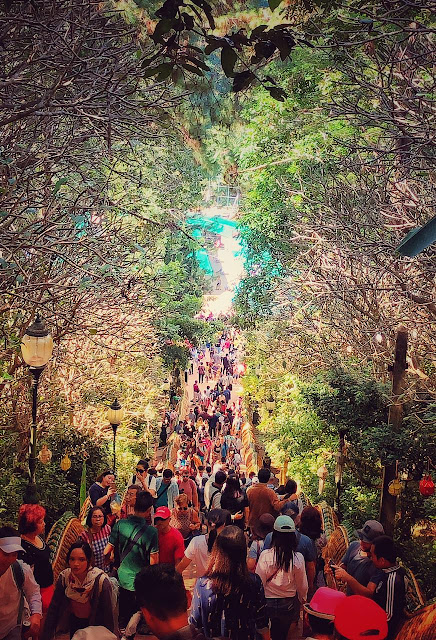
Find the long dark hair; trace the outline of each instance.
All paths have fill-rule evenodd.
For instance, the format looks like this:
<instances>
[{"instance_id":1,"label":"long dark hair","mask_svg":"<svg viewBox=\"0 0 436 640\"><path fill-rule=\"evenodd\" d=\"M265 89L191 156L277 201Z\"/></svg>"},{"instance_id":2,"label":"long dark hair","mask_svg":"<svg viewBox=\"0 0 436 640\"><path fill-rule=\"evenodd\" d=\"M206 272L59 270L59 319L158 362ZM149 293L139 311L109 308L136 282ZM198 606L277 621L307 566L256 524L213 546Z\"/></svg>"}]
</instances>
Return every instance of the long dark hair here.
<instances>
[{"instance_id":1,"label":"long dark hair","mask_svg":"<svg viewBox=\"0 0 436 640\"><path fill-rule=\"evenodd\" d=\"M288 572L290 567L293 566L293 557L297 547L297 540L295 532L282 532L273 530L272 541L272 545L274 549L275 563L278 568Z\"/></svg>"},{"instance_id":2,"label":"long dark hair","mask_svg":"<svg viewBox=\"0 0 436 640\"><path fill-rule=\"evenodd\" d=\"M237 526L232 525L225 527L217 537L212 551L208 568L205 575L211 579L213 592L225 596L242 592L250 580L246 562L247 550L246 540L243 531Z\"/></svg>"},{"instance_id":3,"label":"long dark hair","mask_svg":"<svg viewBox=\"0 0 436 640\"><path fill-rule=\"evenodd\" d=\"M228 475L225 488L221 496L227 496L233 498L237 498L241 496L241 492L240 481L236 476Z\"/></svg>"},{"instance_id":4,"label":"long dark hair","mask_svg":"<svg viewBox=\"0 0 436 640\"><path fill-rule=\"evenodd\" d=\"M207 540L208 552L210 553L214 544L218 534L217 529L225 525L230 525L232 521L230 512L226 510L222 509L212 509L207 515L207 519L209 530Z\"/></svg>"},{"instance_id":5,"label":"long dark hair","mask_svg":"<svg viewBox=\"0 0 436 640\"><path fill-rule=\"evenodd\" d=\"M303 508L303 509L300 515L300 520L299 531L313 540L319 538L322 532L322 522L321 515L319 511L316 507L307 506Z\"/></svg>"}]
</instances>

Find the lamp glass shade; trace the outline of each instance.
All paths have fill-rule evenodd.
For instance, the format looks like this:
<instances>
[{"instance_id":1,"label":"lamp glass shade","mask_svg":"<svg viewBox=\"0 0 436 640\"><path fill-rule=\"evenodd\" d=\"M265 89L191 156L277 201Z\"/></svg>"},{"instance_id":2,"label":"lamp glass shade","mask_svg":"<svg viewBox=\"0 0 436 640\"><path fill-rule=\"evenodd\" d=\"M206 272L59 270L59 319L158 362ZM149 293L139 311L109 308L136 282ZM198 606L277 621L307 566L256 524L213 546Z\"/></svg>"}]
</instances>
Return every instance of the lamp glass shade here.
<instances>
[{"instance_id":1,"label":"lamp glass shade","mask_svg":"<svg viewBox=\"0 0 436 640\"><path fill-rule=\"evenodd\" d=\"M26 333L22 338L21 347L22 356L27 365L34 367L44 367L51 357L53 349L53 340L50 334L43 336L31 336Z\"/></svg>"},{"instance_id":2,"label":"lamp glass shade","mask_svg":"<svg viewBox=\"0 0 436 640\"><path fill-rule=\"evenodd\" d=\"M124 410L122 407L116 408L114 409L112 406L108 408L107 413L107 418L110 424L119 425L122 421L124 417Z\"/></svg>"},{"instance_id":3,"label":"lamp glass shade","mask_svg":"<svg viewBox=\"0 0 436 640\"><path fill-rule=\"evenodd\" d=\"M270 399L266 400L266 407L268 411L274 411L275 407L275 400L272 398L268 398Z\"/></svg>"}]
</instances>

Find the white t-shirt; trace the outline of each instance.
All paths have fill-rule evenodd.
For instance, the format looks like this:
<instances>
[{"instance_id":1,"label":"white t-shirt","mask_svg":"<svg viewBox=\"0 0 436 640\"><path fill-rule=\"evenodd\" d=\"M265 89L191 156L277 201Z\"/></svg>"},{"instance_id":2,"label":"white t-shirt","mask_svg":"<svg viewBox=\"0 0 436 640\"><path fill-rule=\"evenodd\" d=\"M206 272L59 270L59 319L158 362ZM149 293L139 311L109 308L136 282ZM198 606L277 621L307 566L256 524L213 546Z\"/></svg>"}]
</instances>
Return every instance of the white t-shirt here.
<instances>
[{"instance_id":1,"label":"white t-shirt","mask_svg":"<svg viewBox=\"0 0 436 640\"><path fill-rule=\"evenodd\" d=\"M209 553L207 547L206 535L202 535L193 537L185 551L185 555L188 559L195 561L197 567L196 576L201 578L206 572L209 562Z\"/></svg>"},{"instance_id":2,"label":"white t-shirt","mask_svg":"<svg viewBox=\"0 0 436 640\"><path fill-rule=\"evenodd\" d=\"M147 473L146 480L146 485L148 489L156 492L156 477ZM131 478L127 488L133 484L140 484L140 481L135 478L135 481L133 483Z\"/></svg>"},{"instance_id":3,"label":"white t-shirt","mask_svg":"<svg viewBox=\"0 0 436 640\"><path fill-rule=\"evenodd\" d=\"M17 624L17 618L19 609L20 593L14 580L12 569L10 566L0 578L0 638L4 638ZM31 614L38 613L42 614L42 606L39 586L35 580L31 568L25 563L18 561L23 569L24 577L23 590L27 601L29 605Z\"/></svg>"},{"instance_id":4,"label":"white t-shirt","mask_svg":"<svg viewBox=\"0 0 436 640\"><path fill-rule=\"evenodd\" d=\"M305 601L307 596L308 586L304 558L302 554L298 552L294 553L293 567L287 572L281 569L276 573L275 552L274 547L261 552L255 571L261 578L264 588L266 598L279 598L292 597L298 595L300 602ZM271 580L267 581L270 576L273 576Z\"/></svg>"}]
</instances>

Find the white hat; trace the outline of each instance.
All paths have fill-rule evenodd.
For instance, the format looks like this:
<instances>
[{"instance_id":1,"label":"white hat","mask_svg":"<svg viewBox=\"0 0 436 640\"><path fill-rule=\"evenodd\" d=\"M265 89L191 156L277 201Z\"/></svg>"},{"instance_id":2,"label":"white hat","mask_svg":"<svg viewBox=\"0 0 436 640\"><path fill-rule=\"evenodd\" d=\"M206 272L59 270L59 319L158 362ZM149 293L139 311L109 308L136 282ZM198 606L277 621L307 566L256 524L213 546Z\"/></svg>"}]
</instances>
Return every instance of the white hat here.
<instances>
[{"instance_id":1,"label":"white hat","mask_svg":"<svg viewBox=\"0 0 436 640\"><path fill-rule=\"evenodd\" d=\"M90 626L78 630L73 636L73 640L118 640L114 633L110 632L106 627L102 626Z\"/></svg>"},{"instance_id":2,"label":"white hat","mask_svg":"<svg viewBox=\"0 0 436 640\"><path fill-rule=\"evenodd\" d=\"M0 549L5 553L12 553L21 551L25 551L21 545L21 538L18 536L8 536L0 538Z\"/></svg>"}]
</instances>

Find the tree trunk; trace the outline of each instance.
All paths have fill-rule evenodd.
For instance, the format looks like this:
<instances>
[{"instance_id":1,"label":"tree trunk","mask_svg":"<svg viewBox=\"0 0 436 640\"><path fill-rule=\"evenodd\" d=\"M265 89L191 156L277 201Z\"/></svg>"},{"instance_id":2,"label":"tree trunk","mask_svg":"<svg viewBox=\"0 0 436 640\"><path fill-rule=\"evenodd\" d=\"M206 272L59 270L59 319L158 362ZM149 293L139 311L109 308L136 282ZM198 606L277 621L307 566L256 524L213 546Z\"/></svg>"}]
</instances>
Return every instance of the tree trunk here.
<instances>
[{"instance_id":1,"label":"tree trunk","mask_svg":"<svg viewBox=\"0 0 436 640\"><path fill-rule=\"evenodd\" d=\"M402 425L403 413L403 406L401 400L401 396L405 387L405 372L407 368L406 360L408 335L407 331L404 327L400 327L397 332L394 364L391 368L392 378L392 390L391 405L389 411L388 423L392 426L393 438L400 430ZM396 512L396 496L391 495L388 490L389 483L396 478L396 464L394 463L385 466L383 470L383 477L380 510L380 522L383 524L386 534L392 536L393 534Z\"/></svg>"}]
</instances>

